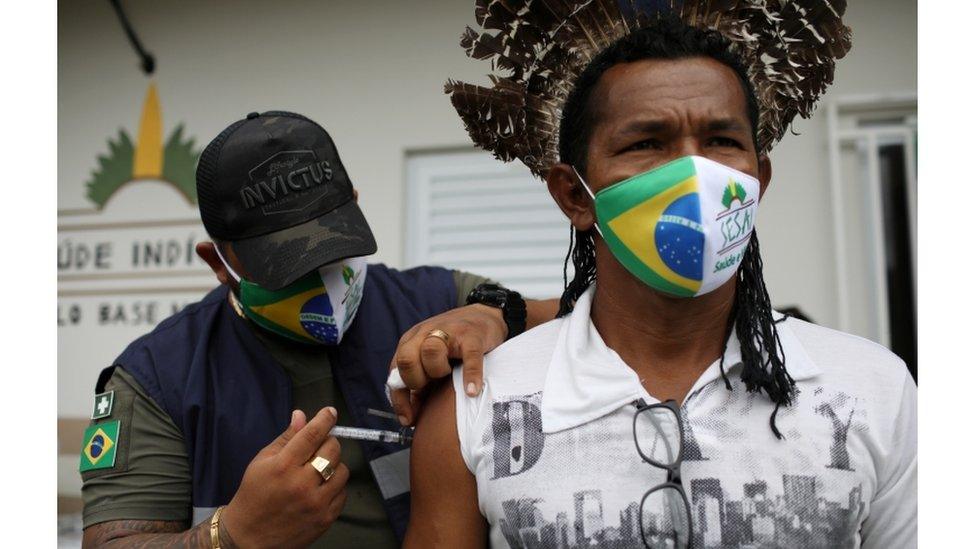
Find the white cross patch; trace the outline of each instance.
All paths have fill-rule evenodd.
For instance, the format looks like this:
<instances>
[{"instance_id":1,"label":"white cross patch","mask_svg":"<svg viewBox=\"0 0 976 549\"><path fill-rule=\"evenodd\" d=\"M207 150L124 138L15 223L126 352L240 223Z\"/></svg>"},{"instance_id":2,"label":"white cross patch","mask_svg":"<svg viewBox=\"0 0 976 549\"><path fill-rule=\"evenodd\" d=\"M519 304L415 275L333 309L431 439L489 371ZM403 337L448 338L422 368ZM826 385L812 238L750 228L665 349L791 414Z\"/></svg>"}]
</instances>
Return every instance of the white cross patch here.
<instances>
[{"instance_id":1,"label":"white cross patch","mask_svg":"<svg viewBox=\"0 0 976 549\"><path fill-rule=\"evenodd\" d=\"M114 391L108 391L108 392L95 395L94 407L92 414L92 419L98 419L107 417L111 414L114 401Z\"/></svg>"}]
</instances>

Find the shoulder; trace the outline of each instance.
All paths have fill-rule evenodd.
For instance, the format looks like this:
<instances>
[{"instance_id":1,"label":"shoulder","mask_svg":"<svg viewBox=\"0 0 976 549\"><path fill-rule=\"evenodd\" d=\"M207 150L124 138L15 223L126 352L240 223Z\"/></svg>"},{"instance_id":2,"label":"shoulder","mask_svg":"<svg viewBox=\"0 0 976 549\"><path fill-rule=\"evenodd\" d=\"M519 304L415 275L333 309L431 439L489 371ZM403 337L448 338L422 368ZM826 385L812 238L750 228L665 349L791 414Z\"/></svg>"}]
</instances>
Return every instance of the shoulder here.
<instances>
[{"instance_id":1,"label":"shoulder","mask_svg":"<svg viewBox=\"0 0 976 549\"><path fill-rule=\"evenodd\" d=\"M105 391L114 391L118 394L130 395L138 399L146 399L151 400L137 380L131 374L120 368L115 368L112 372L105 386Z\"/></svg>"},{"instance_id":2,"label":"shoulder","mask_svg":"<svg viewBox=\"0 0 976 549\"><path fill-rule=\"evenodd\" d=\"M565 317L548 321L509 340L485 356L484 376L488 383L505 381L512 378L513 374L523 381L538 379L543 380L566 319Z\"/></svg>"},{"instance_id":3,"label":"shoulder","mask_svg":"<svg viewBox=\"0 0 976 549\"><path fill-rule=\"evenodd\" d=\"M222 307L227 306L228 287L222 285L209 292L202 300L187 305L183 309L162 321L150 332L141 336L128 345L121 355L116 359L116 363L123 363L136 357L138 353L148 347L160 344L168 346L176 340L192 340L193 338L206 337L200 329L200 325L207 322L220 312Z\"/></svg>"},{"instance_id":4,"label":"shoulder","mask_svg":"<svg viewBox=\"0 0 976 549\"><path fill-rule=\"evenodd\" d=\"M465 394L463 384L463 372L461 368L455 368L452 374L454 399L458 438L461 444L461 453L465 463L472 472L477 470L477 448L480 443L480 438L492 413L492 402L511 395L528 395L542 391L552 356L566 318L549 321L525 332L503 344L485 356L483 372L484 383L482 393L471 398Z\"/></svg>"},{"instance_id":5,"label":"shoulder","mask_svg":"<svg viewBox=\"0 0 976 549\"><path fill-rule=\"evenodd\" d=\"M236 317L227 301L228 288L222 285L212 291L200 301L186 306L180 311L158 324L155 329L131 342L101 375L98 384L107 380L106 374L116 367L122 367L137 380L145 391L158 402L163 403L163 386L181 386L197 356L204 356L199 350L215 344L214 332L222 325L221 317Z\"/></svg>"},{"instance_id":6,"label":"shoulder","mask_svg":"<svg viewBox=\"0 0 976 549\"><path fill-rule=\"evenodd\" d=\"M893 427L898 418L913 416L917 389L904 361L885 347L860 337L790 318L781 325L780 339L786 349L792 348L793 357L787 352L787 369L793 373L790 362L798 356L812 366L812 376L796 376L799 385L811 390L801 390L800 399L818 402L826 398L856 398L870 423L880 426Z\"/></svg>"},{"instance_id":7,"label":"shoulder","mask_svg":"<svg viewBox=\"0 0 976 549\"><path fill-rule=\"evenodd\" d=\"M454 279L454 271L442 267L434 266L419 266L406 269L398 269L390 267L382 263L370 263L368 266L368 272L367 281L374 276L396 281L411 282L419 282L431 280L446 280L453 283Z\"/></svg>"},{"instance_id":8,"label":"shoulder","mask_svg":"<svg viewBox=\"0 0 976 549\"><path fill-rule=\"evenodd\" d=\"M843 413L849 414L847 421L863 444L857 447L868 453L873 462L878 480L876 494L890 490L894 479L911 477L914 473L917 451L917 387L904 361L885 347L864 338L790 318L782 324L819 371L818 375L800 383L805 386L798 397L810 418L815 414L843 421ZM787 369L791 358L787 355Z\"/></svg>"},{"instance_id":9,"label":"shoulder","mask_svg":"<svg viewBox=\"0 0 976 549\"><path fill-rule=\"evenodd\" d=\"M159 323L152 333L164 333L172 327L179 324L193 321L198 317L218 310L228 305L228 298L229 290L227 286L221 285L208 292L200 301L189 304L176 313Z\"/></svg>"},{"instance_id":10,"label":"shoulder","mask_svg":"<svg viewBox=\"0 0 976 549\"><path fill-rule=\"evenodd\" d=\"M791 318L782 324L795 338L811 361L826 373L857 374L866 378L885 379L903 379L907 369L904 361L888 349L874 342L861 337Z\"/></svg>"},{"instance_id":11,"label":"shoulder","mask_svg":"<svg viewBox=\"0 0 976 549\"><path fill-rule=\"evenodd\" d=\"M441 267L423 266L402 270L392 268L380 263L368 264L364 295L364 301L386 302L392 305L405 301L421 308L426 315L453 308L456 304L455 293L456 285L452 271Z\"/></svg>"}]
</instances>

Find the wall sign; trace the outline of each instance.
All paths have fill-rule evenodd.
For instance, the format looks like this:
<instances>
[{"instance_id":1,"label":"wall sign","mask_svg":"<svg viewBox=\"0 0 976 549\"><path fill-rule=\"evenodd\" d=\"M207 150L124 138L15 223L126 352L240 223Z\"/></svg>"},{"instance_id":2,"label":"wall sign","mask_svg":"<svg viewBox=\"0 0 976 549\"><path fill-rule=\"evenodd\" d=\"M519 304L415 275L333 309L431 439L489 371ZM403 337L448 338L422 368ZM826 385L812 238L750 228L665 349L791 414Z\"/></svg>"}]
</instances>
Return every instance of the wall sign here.
<instances>
[{"instance_id":1,"label":"wall sign","mask_svg":"<svg viewBox=\"0 0 976 549\"><path fill-rule=\"evenodd\" d=\"M174 126L164 140L163 112L155 83L149 83L135 134L122 127L97 156L88 179L79 176L77 190L88 207L58 210L58 316L59 368L70 369L93 385L98 372L120 353L125 345L189 303L197 300L217 283L207 265L195 255L196 243L208 239L196 206L195 171L200 151L181 123ZM69 397L90 401L91 395L84 390Z\"/></svg>"}]
</instances>

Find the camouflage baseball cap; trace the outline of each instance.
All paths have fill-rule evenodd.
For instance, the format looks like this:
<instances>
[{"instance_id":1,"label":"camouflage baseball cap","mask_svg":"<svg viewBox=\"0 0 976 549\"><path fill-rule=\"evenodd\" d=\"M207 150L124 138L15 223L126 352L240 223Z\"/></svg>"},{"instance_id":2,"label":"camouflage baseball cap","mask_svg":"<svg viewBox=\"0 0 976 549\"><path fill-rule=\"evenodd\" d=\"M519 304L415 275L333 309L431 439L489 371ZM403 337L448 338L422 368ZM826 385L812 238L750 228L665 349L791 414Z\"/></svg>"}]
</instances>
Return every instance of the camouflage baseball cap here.
<instances>
[{"instance_id":1,"label":"camouflage baseball cap","mask_svg":"<svg viewBox=\"0 0 976 549\"><path fill-rule=\"evenodd\" d=\"M372 232L354 198L353 188L331 137L320 125L301 115L282 111L250 114L226 128L203 150L197 169L197 192L201 216L208 235L229 245L242 265L249 280L270 290L280 289L315 269L341 259L374 254L377 248Z\"/></svg>"}]
</instances>

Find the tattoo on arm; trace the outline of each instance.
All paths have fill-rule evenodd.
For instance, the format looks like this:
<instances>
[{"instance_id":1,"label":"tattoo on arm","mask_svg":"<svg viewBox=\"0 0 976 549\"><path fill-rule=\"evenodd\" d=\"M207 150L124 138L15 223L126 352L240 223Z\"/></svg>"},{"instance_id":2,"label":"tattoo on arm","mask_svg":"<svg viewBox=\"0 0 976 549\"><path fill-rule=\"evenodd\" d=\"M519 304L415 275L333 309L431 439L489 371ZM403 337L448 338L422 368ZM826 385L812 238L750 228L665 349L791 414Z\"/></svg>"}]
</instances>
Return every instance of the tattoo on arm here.
<instances>
[{"instance_id":1,"label":"tattoo on arm","mask_svg":"<svg viewBox=\"0 0 976 549\"><path fill-rule=\"evenodd\" d=\"M211 549L210 520L206 519L196 526L188 529L186 522L174 521L121 520L105 522L88 527L84 531L83 548L120 548L161 549L166 548ZM224 525L220 523L219 530L222 549L236 549L235 545Z\"/></svg>"}]
</instances>

